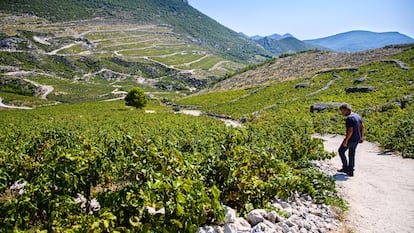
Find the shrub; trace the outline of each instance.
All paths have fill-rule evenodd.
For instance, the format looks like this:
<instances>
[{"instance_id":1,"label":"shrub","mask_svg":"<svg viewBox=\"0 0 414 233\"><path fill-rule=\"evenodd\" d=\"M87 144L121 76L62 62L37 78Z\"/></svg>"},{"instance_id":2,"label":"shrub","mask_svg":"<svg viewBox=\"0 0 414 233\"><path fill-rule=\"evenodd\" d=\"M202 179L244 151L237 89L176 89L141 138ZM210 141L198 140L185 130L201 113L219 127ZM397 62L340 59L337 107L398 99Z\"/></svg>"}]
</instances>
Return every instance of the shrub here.
<instances>
[{"instance_id":1,"label":"shrub","mask_svg":"<svg viewBox=\"0 0 414 233\"><path fill-rule=\"evenodd\" d=\"M385 143L386 148L389 148L401 151L403 157L412 158L414 158L414 123L413 114L410 115L410 114L405 117L399 121L398 127L396 127L396 130L393 135L387 137L386 144Z\"/></svg>"},{"instance_id":2,"label":"shrub","mask_svg":"<svg viewBox=\"0 0 414 233\"><path fill-rule=\"evenodd\" d=\"M128 93L126 97L125 96L126 105L128 106L132 106L138 108L136 109L145 107L148 102L149 98L145 94L143 90L137 87L135 87L128 91Z\"/></svg>"}]
</instances>

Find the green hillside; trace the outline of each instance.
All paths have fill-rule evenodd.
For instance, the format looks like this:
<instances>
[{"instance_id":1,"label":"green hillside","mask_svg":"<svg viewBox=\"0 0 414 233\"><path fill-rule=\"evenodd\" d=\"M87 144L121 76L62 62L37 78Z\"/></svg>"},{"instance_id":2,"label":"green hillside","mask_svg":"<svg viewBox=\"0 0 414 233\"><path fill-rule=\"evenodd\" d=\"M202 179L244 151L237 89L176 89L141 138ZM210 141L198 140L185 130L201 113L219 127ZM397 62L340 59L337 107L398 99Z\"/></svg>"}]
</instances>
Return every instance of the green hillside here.
<instances>
[{"instance_id":1,"label":"green hillside","mask_svg":"<svg viewBox=\"0 0 414 233\"><path fill-rule=\"evenodd\" d=\"M0 66L0 76L24 77L28 79L36 79L40 76L52 78L89 82L94 80L98 90L100 85L106 85L105 90L109 88L128 89L132 84L152 89L193 91L205 87L214 79L244 66L242 62L235 62L207 48L189 41L186 37L173 31L171 27L163 25L147 25L133 24L100 20L91 20L68 22L58 22L54 23L42 18L25 15L19 15L3 13L0 17L4 23L0 27ZM56 86L56 80L45 80L44 84L53 82ZM109 93L99 92L101 96Z\"/></svg>"},{"instance_id":2,"label":"green hillside","mask_svg":"<svg viewBox=\"0 0 414 233\"><path fill-rule=\"evenodd\" d=\"M400 151L404 157L414 157L414 82L413 78L414 46L405 46L398 53L380 60L363 63L356 69L339 69L323 70L312 76L293 79L276 79L271 83L246 89L209 92L173 101L178 104L198 105L199 110L222 115L229 115L234 119L244 118L245 124L240 127L226 126L221 120L203 115L198 117L178 114L155 99L142 111L125 106L125 101L101 102L93 98L81 100L77 103L40 107L29 110L0 110L0 218L2 231L34 232L39 231L61 232L65 231L88 232L195 232L201 226L220 223L225 217L225 205L234 208L243 216L255 208L277 211L282 217L288 214L269 204L274 197L287 198L298 192L312 197L312 203L347 208L337 193L333 177L322 173L312 162L333 157L324 151L322 141L312 138L312 133L343 133L343 118L335 107L319 113L310 113L311 104L325 102L349 102L363 118L367 129L367 140L380 142L384 147ZM99 79L81 82L75 80L44 77L37 75L29 80L54 86L57 90L50 93L50 100L57 94L84 97L99 91L110 92L108 85L99 85ZM26 79L19 79L4 86L0 93L1 98L24 97L37 87L33 84L13 85ZM346 93L346 87L374 86L376 91L366 93ZM78 68L86 64L98 65L104 61L115 70L117 60L100 60L96 62L77 61L73 65ZM248 71L260 75L272 62ZM296 88L297 83L309 83L309 87ZM302 60L302 53L289 57ZM65 70L63 63L55 62L61 70ZM359 78L366 78L361 84L354 83ZM132 63L131 70L140 64ZM25 64L23 58L15 62Z\"/></svg>"},{"instance_id":3,"label":"green hillside","mask_svg":"<svg viewBox=\"0 0 414 233\"><path fill-rule=\"evenodd\" d=\"M186 1L172 0L109 0L97 1L75 0L63 1L49 0L45 1L37 0L6 0L0 2L0 9L10 12L30 13L57 22L85 19L91 19L97 17L102 17L117 21L126 21L132 23L159 24L166 24L171 25L175 32L182 33L195 43L208 48L222 55L237 61L254 61L256 55L270 56L270 54L253 42L243 38L235 32L223 26L190 6Z\"/></svg>"},{"instance_id":4,"label":"green hillside","mask_svg":"<svg viewBox=\"0 0 414 233\"><path fill-rule=\"evenodd\" d=\"M346 210L346 204L337 191L334 178L321 171L316 162L334 157L324 150L322 141L311 136L316 133L344 134L344 121L335 104L347 102L362 116L366 127L366 139L398 152L404 157L414 159L414 45L393 46L359 53L339 53L327 51L310 51L287 55L253 64L247 63L270 55L260 48L192 8L185 0L93 0L47 1L5 0L0 2L0 97L0 232L196 232L201 226L222 224L226 217L226 206L233 208L242 218L254 209L262 209L288 221L290 214L271 202L277 197L282 200L304 198L311 205L323 209L334 207L341 217L341 210ZM150 100L144 110L126 106L124 98L128 90L137 86L143 89ZM312 104L335 103L324 110L310 112ZM347 88L364 88L370 92L348 93ZM318 216L326 213L317 211Z\"/></svg>"},{"instance_id":5,"label":"green hillside","mask_svg":"<svg viewBox=\"0 0 414 233\"><path fill-rule=\"evenodd\" d=\"M135 85L151 90L174 90L191 92L204 88L218 78L241 68L250 62L261 60L270 54L256 44L242 37L199 12L183 1L140 1L0 1L0 18L4 23L0 25L0 74L1 78L14 77L40 81L39 85L52 85L61 89L49 95L49 100L64 102L75 102L91 100L103 100L116 97L109 90L126 90ZM23 100L9 94L0 96L4 101L15 104L35 106L38 102L43 105L44 101L29 101L27 96ZM83 89L87 85L96 87L94 91L87 91L91 94L85 98L73 93L70 89ZM71 79L77 81L69 85Z\"/></svg>"},{"instance_id":6,"label":"green hillside","mask_svg":"<svg viewBox=\"0 0 414 233\"><path fill-rule=\"evenodd\" d=\"M234 119L247 118L258 124L278 125L287 120L292 120L309 132L322 133L343 133L343 123L342 118L335 107L321 113L310 113L310 106L315 103L334 102L340 103L347 102L351 104L358 113L362 115L366 122L367 128L367 139L381 143L386 148L395 149L403 152L403 156L414 157L414 124L413 120L414 100L414 58L414 47L409 46L402 52L385 59L402 61L403 68L392 62L377 61L363 64L355 70L340 69L314 73L298 79L278 80L264 86L257 86L248 90L211 92L179 100L177 103L188 105L198 105L201 110L230 116ZM373 86L375 91L368 93L346 93L345 89L356 86ZM255 74L259 76L269 67L266 66L249 71L253 79ZM310 87L300 88L295 88L298 83L308 83ZM360 84L354 84L355 80L366 77L366 81ZM231 95L231 98L224 98Z\"/></svg>"}]
</instances>

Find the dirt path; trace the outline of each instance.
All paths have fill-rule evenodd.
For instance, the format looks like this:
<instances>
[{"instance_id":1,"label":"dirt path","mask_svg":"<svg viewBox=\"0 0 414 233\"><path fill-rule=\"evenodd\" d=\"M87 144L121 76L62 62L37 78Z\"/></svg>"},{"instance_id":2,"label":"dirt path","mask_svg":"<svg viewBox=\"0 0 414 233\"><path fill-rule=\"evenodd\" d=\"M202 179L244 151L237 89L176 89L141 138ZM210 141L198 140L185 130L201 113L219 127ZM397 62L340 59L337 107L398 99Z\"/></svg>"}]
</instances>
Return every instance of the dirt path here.
<instances>
[{"instance_id":1,"label":"dirt path","mask_svg":"<svg viewBox=\"0 0 414 233\"><path fill-rule=\"evenodd\" d=\"M54 89L54 87L49 85L42 85L38 83L28 79L22 79L25 81L31 83L35 86L41 89L41 95L40 93L39 98L43 99L47 99L47 97Z\"/></svg>"},{"instance_id":2,"label":"dirt path","mask_svg":"<svg viewBox=\"0 0 414 233\"><path fill-rule=\"evenodd\" d=\"M359 233L376 233L380 232L395 233L405 233L414 232L414 159L404 159L400 156L389 153L383 153L377 144L366 142L358 145L354 178L341 174L334 175L339 190L343 197L349 204L350 209L345 218L345 224L352 232ZM327 151L336 152L344 136L330 135L323 136L315 136L325 140L324 144ZM335 168L341 168L341 163L338 155L329 162Z\"/></svg>"},{"instance_id":3,"label":"dirt path","mask_svg":"<svg viewBox=\"0 0 414 233\"><path fill-rule=\"evenodd\" d=\"M210 71L215 70L216 70L220 69L223 64L231 62L229 61L221 61L217 63L213 66L213 67L209 69Z\"/></svg>"},{"instance_id":4,"label":"dirt path","mask_svg":"<svg viewBox=\"0 0 414 233\"><path fill-rule=\"evenodd\" d=\"M258 111L253 113L253 115L257 115L256 116L262 113L267 110L271 109L281 104L291 101L296 101L304 97L295 97L295 98L288 100L286 100L282 102L275 103L271 105L267 106L262 109ZM305 98L311 96L315 95L323 91L327 90L334 84L336 80L331 80L323 87L322 88L315 91L306 95Z\"/></svg>"},{"instance_id":5,"label":"dirt path","mask_svg":"<svg viewBox=\"0 0 414 233\"><path fill-rule=\"evenodd\" d=\"M223 121L226 126L234 127L235 128L242 127L242 123L239 122L239 121L228 119L224 119L217 117L209 116L211 117ZM189 115L193 116L198 117L204 114L207 114L202 111L198 110L181 110L177 112L174 113L177 114L182 114ZM147 110L144 112L149 113L156 113L156 111L152 110Z\"/></svg>"},{"instance_id":6,"label":"dirt path","mask_svg":"<svg viewBox=\"0 0 414 233\"><path fill-rule=\"evenodd\" d=\"M306 97L307 97L318 94L319 93L325 90L329 89L329 87L335 83L335 80L332 80L330 81L322 88L306 95Z\"/></svg>"},{"instance_id":7,"label":"dirt path","mask_svg":"<svg viewBox=\"0 0 414 233\"><path fill-rule=\"evenodd\" d=\"M78 42L73 43L69 44L57 49L52 51L48 53L45 54L49 55L56 55L58 52L63 50L66 49L70 48L81 43Z\"/></svg>"},{"instance_id":8,"label":"dirt path","mask_svg":"<svg viewBox=\"0 0 414 233\"><path fill-rule=\"evenodd\" d=\"M174 66L189 66L193 64L201 61L213 55L211 54L206 54L206 55L200 58L187 63L176 65Z\"/></svg>"},{"instance_id":9,"label":"dirt path","mask_svg":"<svg viewBox=\"0 0 414 233\"><path fill-rule=\"evenodd\" d=\"M0 110L1 108L12 109L22 109L27 110L34 109L29 107L25 107L17 106L7 105L2 102L2 98L0 98Z\"/></svg>"}]
</instances>

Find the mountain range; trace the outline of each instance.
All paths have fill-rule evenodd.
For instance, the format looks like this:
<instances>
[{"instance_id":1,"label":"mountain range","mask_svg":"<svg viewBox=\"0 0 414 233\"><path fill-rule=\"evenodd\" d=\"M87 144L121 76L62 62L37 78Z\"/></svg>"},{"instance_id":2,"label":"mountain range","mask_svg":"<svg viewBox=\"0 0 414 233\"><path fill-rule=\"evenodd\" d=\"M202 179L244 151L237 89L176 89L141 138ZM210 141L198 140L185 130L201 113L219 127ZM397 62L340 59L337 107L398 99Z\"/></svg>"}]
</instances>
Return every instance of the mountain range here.
<instances>
[{"instance_id":1,"label":"mountain range","mask_svg":"<svg viewBox=\"0 0 414 233\"><path fill-rule=\"evenodd\" d=\"M277 34L271 34L273 35L262 37L264 36L256 35L249 38L256 41L258 40L266 38L264 37L270 38L275 40L279 40L291 37L295 37L294 36L288 33L287 33L283 35Z\"/></svg>"},{"instance_id":2,"label":"mountain range","mask_svg":"<svg viewBox=\"0 0 414 233\"><path fill-rule=\"evenodd\" d=\"M275 56L279 56L283 54L289 54L298 52L302 51L313 50L328 50L328 49L322 46L310 44L302 41L292 36L288 36L288 37L281 36L280 39L273 39L278 37L266 37L259 39L255 40L255 41L269 51Z\"/></svg>"},{"instance_id":3,"label":"mountain range","mask_svg":"<svg viewBox=\"0 0 414 233\"><path fill-rule=\"evenodd\" d=\"M380 33L376 32L364 31L358 30L360 31L351 31L338 34L322 38L307 40L300 40L296 38L291 34L288 33L283 35L275 34L268 36L263 36L257 35L249 37L252 40L258 43L273 54L277 56L284 53L290 53L313 49L322 50L330 50L340 52L359 52L372 49L381 48L389 45L414 43L414 39L397 32L384 32Z\"/></svg>"},{"instance_id":4,"label":"mountain range","mask_svg":"<svg viewBox=\"0 0 414 233\"><path fill-rule=\"evenodd\" d=\"M414 43L414 39L402 34L395 32L389 32L379 33L367 31L350 31L323 38L310 40L307 40L304 42L325 47L335 51L344 52L357 52L371 49L380 48L385 46L397 44L401 44Z\"/></svg>"},{"instance_id":5,"label":"mountain range","mask_svg":"<svg viewBox=\"0 0 414 233\"><path fill-rule=\"evenodd\" d=\"M189 5L188 0L106 0L98 1L76 0L61 1L53 0L2 0L0 4L1 11L11 12L29 13L56 22L97 18L104 18L119 21L148 24L165 24L171 26L175 32L180 33L192 42L207 48L215 53L235 61L248 62L253 62L260 58L266 58L286 53L292 53L310 49L331 50L342 52L355 52L382 47L393 44L413 43L414 39L397 32L378 33L366 31L352 31L317 39L302 41L287 33L283 35L275 34L263 37L259 35L249 37L228 28Z\"/></svg>"}]
</instances>

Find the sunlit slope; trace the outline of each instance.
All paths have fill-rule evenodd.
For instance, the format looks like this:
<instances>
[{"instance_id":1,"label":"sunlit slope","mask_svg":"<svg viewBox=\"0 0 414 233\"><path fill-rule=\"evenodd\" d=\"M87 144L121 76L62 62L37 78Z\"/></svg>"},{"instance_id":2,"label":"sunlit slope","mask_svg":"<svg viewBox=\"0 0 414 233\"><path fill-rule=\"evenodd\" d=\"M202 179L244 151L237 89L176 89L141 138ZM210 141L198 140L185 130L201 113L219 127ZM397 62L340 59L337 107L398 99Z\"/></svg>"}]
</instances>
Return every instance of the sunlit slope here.
<instances>
[{"instance_id":1,"label":"sunlit slope","mask_svg":"<svg viewBox=\"0 0 414 233\"><path fill-rule=\"evenodd\" d=\"M268 84L238 91L216 91L182 99L177 103L196 106L202 110L230 116L235 119L243 117L259 122L270 122L263 119L281 123L287 120L293 120L298 122L298 128L302 124L319 132L343 133L342 118L335 106L320 113L310 113L311 105L317 103L340 103L347 102L351 104L357 112L363 116L367 123L367 134L369 139L377 141L388 147L400 149L406 145L395 142L405 137L394 137L395 134L401 134L397 131L402 129L407 137L413 137L414 133L412 125L414 101L414 47L408 47L402 52L392 56L386 57L378 61L365 63L350 69L333 69L329 71L318 72L314 75L276 81ZM347 93L345 89L353 87L371 87L375 90L367 93ZM251 79L255 79L254 72L260 77L262 68L247 72L252 73ZM310 86L298 89L297 84L305 83ZM405 124L406 120L411 121L405 128L400 128L401 124ZM364 80L359 84L358 79Z\"/></svg>"},{"instance_id":2,"label":"sunlit slope","mask_svg":"<svg viewBox=\"0 0 414 233\"><path fill-rule=\"evenodd\" d=\"M29 13L56 22L65 22L77 20L103 19L130 24L147 25L168 25L177 33L208 50L230 58L233 60L245 61L254 60L256 55L263 55L267 56L271 54L253 42L242 37L237 33L227 28L190 6L186 1L174 0L121 0L117 1L109 0L98 1L76 0L63 1L49 0L18 0L16 1L6 0L0 2L0 9L9 12Z\"/></svg>"}]
</instances>

